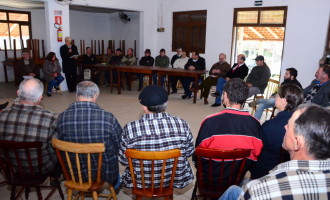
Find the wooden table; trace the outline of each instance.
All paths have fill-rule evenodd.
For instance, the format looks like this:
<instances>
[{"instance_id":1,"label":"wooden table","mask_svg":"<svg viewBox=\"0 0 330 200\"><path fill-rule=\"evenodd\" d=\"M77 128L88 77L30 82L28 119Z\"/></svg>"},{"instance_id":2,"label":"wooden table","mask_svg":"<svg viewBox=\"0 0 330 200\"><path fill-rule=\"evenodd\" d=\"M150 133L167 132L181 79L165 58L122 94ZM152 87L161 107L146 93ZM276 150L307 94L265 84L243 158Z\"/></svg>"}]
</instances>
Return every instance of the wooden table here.
<instances>
[{"instance_id":1,"label":"wooden table","mask_svg":"<svg viewBox=\"0 0 330 200\"><path fill-rule=\"evenodd\" d=\"M196 103L197 90L198 86L198 81L201 76L204 80L204 76L201 75L204 75L206 71L207 70L187 70L183 69L165 68L159 68L159 70L157 70L158 76L158 85L160 85L161 77L161 76L165 75L168 76L167 79L168 83L167 85L168 95L170 95L170 81L169 81L171 76L187 77L191 77L194 78L194 92L193 103Z\"/></svg>"}]
</instances>

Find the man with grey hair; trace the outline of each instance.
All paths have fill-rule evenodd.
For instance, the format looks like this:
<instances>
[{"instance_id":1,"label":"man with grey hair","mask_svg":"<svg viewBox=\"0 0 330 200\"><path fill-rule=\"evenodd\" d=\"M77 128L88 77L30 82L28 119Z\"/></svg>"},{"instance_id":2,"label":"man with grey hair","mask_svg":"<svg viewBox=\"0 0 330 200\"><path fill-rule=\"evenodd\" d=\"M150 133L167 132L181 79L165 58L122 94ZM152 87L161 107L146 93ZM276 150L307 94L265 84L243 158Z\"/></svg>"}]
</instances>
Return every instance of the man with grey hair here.
<instances>
[{"instance_id":1,"label":"man with grey hair","mask_svg":"<svg viewBox=\"0 0 330 200\"><path fill-rule=\"evenodd\" d=\"M286 131L282 146L290 153L290 161L278 165L265 176L261 178L251 181L244 186L243 190L236 186L231 187L220 199L237 199L238 194L240 194L240 199L329 199L330 195L330 144L330 110L326 109L314 104L303 104L294 112L288 123L285 127Z\"/></svg>"},{"instance_id":2,"label":"man with grey hair","mask_svg":"<svg viewBox=\"0 0 330 200\"><path fill-rule=\"evenodd\" d=\"M174 183L174 187L178 188L182 188L191 183L194 177L193 176L192 170L187 159L194 153L193 137L187 122L178 117L172 116L165 112L167 106L168 96L164 88L157 85L150 85L143 89L139 96L139 100L142 105L142 108L145 114L139 120L128 123L124 128L119 155L119 161L126 169L122 177L122 182L123 186L128 188L133 186L128 167L128 161L125 155L126 149L131 148L143 151L162 151L174 149L180 149L181 155L178 161ZM165 174L165 185L169 184L171 169L167 167ZM151 169L149 164L145 164L145 177L151 177ZM155 177L155 187L159 186L159 174L156 173ZM155 163L156 168L161 169L160 163Z\"/></svg>"},{"instance_id":3,"label":"man with grey hair","mask_svg":"<svg viewBox=\"0 0 330 200\"><path fill-rule=\"evenodd\" d=\"M56 136L56 118L55 113L45 110L39 105L42 99L42 96L44 89L43 85L40 80L32 78L23 80L20 84L17 93L18 97L10 108L4 109L0 114L0 140L4 140L20 142L27 142L40 141L44 144L42 148L43 166L43 172L49 172L53 170L55 165L57 162L56 156L51 144L51 139ZM31 156L34 166L37 167L38 163L37 152L33 152ZM22 160L22 164L29 167L27 160Z\"/></svg>"},{"instance_id":4,"label":"man with grey hair","mask_svg":"<svg viewBox=\"0 0 330 200\"><path fill-rule=\"evenodd\" d=\"M76 90L76 102L72 103L64 112L59 115L57 129L58 127L58 138L65 141L79 143L105 143L105 153L103 153L102 176L102 180L114 185L116 189L120 185L119 178L118 155L117 157L122 132L122 128L113 114L104 110L97 105L96 102L100 92L98 86L94 83L90 81L83 81L78 84ZM81 169L84 181L87 181L87 162L85 161L81 163ZM96 172L97 158L92 156L92 169L96 169L92 172L93 178L96 178Z\"/></svg>"}]
</instances>

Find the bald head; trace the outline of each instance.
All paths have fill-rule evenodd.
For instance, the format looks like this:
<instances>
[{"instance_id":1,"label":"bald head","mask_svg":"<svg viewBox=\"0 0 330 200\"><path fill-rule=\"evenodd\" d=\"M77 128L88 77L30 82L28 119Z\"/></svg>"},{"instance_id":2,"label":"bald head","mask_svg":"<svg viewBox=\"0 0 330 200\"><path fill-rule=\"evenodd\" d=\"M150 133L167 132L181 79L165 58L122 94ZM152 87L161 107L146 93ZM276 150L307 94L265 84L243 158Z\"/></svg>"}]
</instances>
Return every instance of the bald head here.
<instances>
[{"instance_id":1,"label":"bald head","mask_svg":"<svg viewBox=\"0 0 330 200\"><path fill-rule=\"evenodd\" d=\"M226 62L226 54L224 53L220 53L219 56L219 61L221 64L225 62Z\"/></svg>"},{"instance_id":2,"label":"bald head","mask_svg":"<svg viewBox=\"0 0 330 200\"><path fill-rule=\"evenodd\" d=\"M32 78L30 79L26 79L21 82L18 89L17 93L19 101L29 103L33 103L35 104L40 102L41 100L44 88L43 85L40 80Z\"/></svg>"}]
</instances>

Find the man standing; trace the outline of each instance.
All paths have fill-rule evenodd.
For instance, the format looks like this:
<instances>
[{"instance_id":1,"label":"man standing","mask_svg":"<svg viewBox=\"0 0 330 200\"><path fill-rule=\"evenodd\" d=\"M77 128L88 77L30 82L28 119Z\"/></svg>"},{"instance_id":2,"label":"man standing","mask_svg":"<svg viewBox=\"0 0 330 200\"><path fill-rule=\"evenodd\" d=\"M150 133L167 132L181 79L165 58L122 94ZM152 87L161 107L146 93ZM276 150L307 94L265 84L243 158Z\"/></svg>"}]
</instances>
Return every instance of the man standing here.
<instances>
[{"instance_id":1,"label":"man standing","mask_svg":"<svg viewBox=\"0 0 330 200\"><path fill-rule=\"evenodd\" d=\"M170 80L171 82L171 86L172 90L171 94L173 94L177 93L177 81L180 79L176 76L172 76ZM172 68L174 68L174 64L176 60L181 58L183 51L182 53L182 48L177 48L176 51L177 53L174 55L173 56L171 60L171 64Z\"/></svg>"},{"instance_id":2,"label":"man standing","mask_svg":"<svg viewBox=\"0 0 330 200\"><path fill-rule=\"evenodd\" d=\"M119 171L117 154L119 149L120 140L122 129L116 118L110 113L100 108L96 103L99 93L99 89L97 85L90 81L84 81L77 84L76 102L72 103L69 108L59 115L57 129L58 127L58 135L59 139L70 142L81 143L104 143L106 148L103 154L102 175L102 180L115 185L119 183L118 176ZM85 181L87 177L87 161L81 163L81 170ZM96 166L97 165L97 158L92 156L92 164ZM94 179L97 171L95 166L93 173Z\"/></svg>"},{"instance_id":3,"label":"man standing","mask_svg":"<svg viewBox=\"0 0 330 200\"><path fill-rule=\"evenodd\" d=\"M254 117L255 117L260 120L261 117L264 109L270 108L275 106L275 97L276 93L274 94L272 94L271 98L267 99L258 99L248 104L251 107L256 107L258 104ZM302 87L300 83L296 78L298 74L297 70L294 68L287 68L284 76L284 80L281 84L281 85L292 84L296 85L300 88L302 89Z\"/></svg>"},{"instance_id":4,"label":"man standing","mask_svg":"<svg viewBox=\"0 0 330 200\"><path fill-rule=\"evenodd\" d=\"M327 107L330 106L330 83L329 79L330 75L330 65L324 65L320 66L315 74L316 79L312 81L310 85L303 90L305 98L305 103L314 103L319 105L323 107Z\"/></svg>"},{"instance_id":5,"label":"man standing","mask_svg":"<svg viewBox=\"0 0 330 200\"><path fill-rule=\"evenodd\" d=\"M192 51L192 56L188 61L185 66L185 70L205 70L205 59L199 56L199 53L194 51L193 53ZM182 99L190 99L192 96L192 92L190 89L190 85L193 80L194 82L194 78L190 77L185 77L181 79L181 80L184 90L184 95L182 95Z\"/></svg>"},{"instance_id":6,"label":"man standing","mask_svg":"<svg viewBox=\"0 0 330 200\"><path fill-rule=\"evenodd\" d=\"M248 76L246 80L246 82L249 88L249 96L247 97L250 97L256 94L262 94L267 86L268 82L269 79L271 75L270 70L266 63L264 62L264 58L261 54L260 56L257 56L255 60L257 65L257 66L254 67Z\"/></svg>"},{"instance_id":7,"label":"man standing","mask_svg":"<svg viewBox=\"0 0 330 200\"><path fill-rule=\"evenodd\" d=\"M224 150L231 150L239 148L244 149L251 149L251 153L249 157L249 165L256 161L261 152L262 147L263 145L259 134L261 126L258 120L257 120L249 114L248 110L242 110L242 104L246 101L248 94L248 88L245 82L238 78L232 78L224 85L224 103L227 107L220 112L209 116L202 122L196 141L196 147L212 148Z\"/></svg>"},{"instance_id":8,"label":"man standing","mask_svg":"<svg viewBox=\"0 0 330 200\"><path fill-rule=\"evenodd\" d=\"M139 62L139 65L148 66L153 66L154 64L154 59L151 55L151 53L150 49L146 49L145 52L145 56L143 56ZM139 84L138 91L141 91L143 87L143 78L145 74L137 74L139 80Z\"/></svg>"},{"instance_id":9,"label":"man standing","mask_svg":"<svg viewBox=\"0 0 330 200\"><path fill-rule=\"evenodd\" d=\"M210 106L214 107L217 107L221 105L221 99L223 88L225 83L232 78L241 78L243 81L247 75L249 70L245 63L245 59L246 59L244 54L239 54L237 57L237 63L235 63L231 69L227 72L226 77L225 79L219 78L218 77L216 88L216 92L212 93L211 96L216 97L215 102L215 103Z\"/></svg>"},{"instance_id":10,"label":"man standing","mask_svg":"<svg viewBox=\"0 0 330 200\"><path fill-rule=\"evenodd\" d=\"M208 104L208 97L210 90L211 86L213 86L217 84L218 78L226 79L225 78L225 77L227 73L230 69L230 65L226 62L226 54L222 53L220 53L219 56L219 62L215 63L211 68L209 74L209 75L198 87L198 89L202 89L203 90L202 95L204 98L204 104Z\"/></svg>"},{"instance_id":11,"label":"man standing","mask_svg":"<svg viewBox=\"0 0 330 200\"><path fill-rule=\"evenodd\" d=\"M160 51L160 55L158 55L155 59L155 66L160 67L169 67L169 57L165 55L166 53L165 49L161 49ZM154 73L153 76L153 84L157 85L157 73ZM161 85L163 85L165 80L165 76L162 76L161 79Z\"/></svg>"},{"instance_id":12,"label":"man standing","mask_svg":"<svg viewBox=\"0 0 330 200\"><path fill-rule=\"evenodd\" d=\"M17 79L20 83L23 79L23 76L28 76L39 79L40 71L39 67L35 64L33 59L30 58L30 53L28 49L27 48L23 48L25 49L22 49L22 59L18 61L16 65L17 69Z\"/></svg>"},{"instance_id":13,"label":"man standing","mask_svg":"<svg viewBox=\"0 0 330 200\"><path fill-rule=\"evenodd\" d=\"M330 193L329 187L330 175L330 139L330 110L311 104L302 104L294 113L285 127L286 131L282 147L290 153L290 161L280 164L276 167L267 175L259 179L251 181L244 186L243 190L239 187L235 186L228 189L220 199L236 199L240 193L240 199L329 199Z\"/></svg>"},{"instance_id":14,"label":"man standing","mask_svg":"<svg viewBox=\"0 0 330 200\"><path fill-rule=\"evenodd\" d=\"M51 143L51 139L56 136L56 114L44 109L39 105L42 99L42 95L44 91L43 83L37 79L32 78L23 80L20 84L17 93L18 97L11 107L0 112L0 140L4 140L20 142L32 142L39 141L43 142L42 153L43 172L47 173L53 170L57 162L57 158ZM37 152L33 152L31 155L32 162L34 167L37 168L38 164L38 157ZM22 161L23 166L29 166L27 159Z\"/></svg>"},{"instance_id":15,"label":"man standing","mask_svg":"<svg viewBox=\"0 0 330 200\"><path fill-rule=\"evenodd\" d=\"M65 74L67 85L69 92L73 92L76 90L77 78L77 60L79 55L78 52L77 47L73 44L71 43L72 41L70 37L68 36L69 37L65 37L65 43L64 45L60 47L60 52L62 60L62 65L63 71Z\"/></svg>"},{"instance_id":16,"label":"man standing","mask_svg":"<svg viewBox=\"0 0 330 200\"><path fill-rule=\"evenodd\" d=\"M172 116L165 111L167 106L168 96L165 89L157 85L149 85L143 89L139 96L139 100L142 105L142 108L145 114L139 120L128 123L124 128L119 155L119 161L126 169L122 177L122 183L124 187L132 187L132 182L128 167L128 161L125 155L126 149L131 148L143 151L162 151L174 149L180 149L181 155L179 158L174 183L174 188L182 188L191 183L194 177L188 159L194 153L193 141L193 137L187 122L178 117ZM170 179L170 170L172 169L167 168L165 174L166 173L164 186L168 184ZM151 173L150 165L146 164L145 167L145 177L149 176ZM155 178L155 183L159 184L160 179Z\"/></svg>"}]
</instances>

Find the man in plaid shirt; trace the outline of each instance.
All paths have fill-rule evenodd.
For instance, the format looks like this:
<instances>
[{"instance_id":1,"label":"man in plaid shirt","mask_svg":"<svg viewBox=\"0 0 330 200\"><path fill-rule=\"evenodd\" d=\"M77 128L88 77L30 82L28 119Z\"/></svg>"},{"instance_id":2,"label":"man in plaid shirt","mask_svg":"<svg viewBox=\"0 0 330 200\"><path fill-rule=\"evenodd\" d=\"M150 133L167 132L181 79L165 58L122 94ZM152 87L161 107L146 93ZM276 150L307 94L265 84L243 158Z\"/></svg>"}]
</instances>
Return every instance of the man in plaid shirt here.
<instances>
[{"instance_id":1,"label":"man in plaid shirt","mask_svg":"<svg viewBox=\"0 0 330 200\"><path fill-rule=\"evenodd\" d=\"M176 175L175 173L174 187L178 188L182 188L191 183L194 177L188 159L194 153L193 138L188 123L178 117L172 116L165 112L167 106L168 96L164 88L157 85L151 85L144 88L140 94L139 99L145 114L138 120L129 123L124 127L119 154L119 161L126 169L122 177L122 183L124 187L133 187L130 173L128 167L128 161L125 155L126 149L130 148L145 151L162 151L174 149L180 149L181 155L178 161ZM150 183L151 170L150 165L145 165L145 177L147 185ZM171 174L171 167L167 167L165 174L165 185L168 185ZM155 179L155 187L159 186L160 174L156 174ZM156 162L156 171L161 171L159 162ZM137 171L137 178L141 177L141 173ZM141 183L138 182L138 187L141 187Z\"/></svg>"},{"instance_id":2,"label":"man in plaid shirt","mask_svg":"<svg viewBox=\"0 0 330 200\"><path fill-rule=\"evenodd\" d=\"M97 85L90 81L83 81L78 84L76 90L77 91L76 96L77 101L71 104L68 109L59 115L58 120L58 135L59 139L70 142L81 143L105 143L105 152L103 153L102 172L101 176L102 180L112 184L117 188L119 184L119 175L118 156L119 144L122 131L122 128L113 114L102 109L96 103L99 93L99 89ZM91 158L92 162L92 177L96 179L98 156L92 154ZM81 169L84 181L87 181L87 157L81 163Z\"/></svg>"},{"instance_id":3,"label":"man in plaid shirt","mask_svg":"<svg viewBox=\"0 0 330 200\"><path fill-rule=\"evenodd\" d=\"M47 173L52 170L57 162L56 156L51 144L51 140L56 134L56 118L55 113L53 113L44 109L39 105L42 99L42 96L44 89L43 85L40 80L32 78L30 79L26 79L21 82L17 93L18 97L10 108L4 109L0 114L0 140L4 140L20 142L33 142L38 141L43 142L42 152L43 172ZM37 151L32 152L31 156L33 164L37 171L38 161ZM27 160L22 160L22 165L28 167L29 165Z\"/></svg>"},{"instance_id":4,"label":"man in plaid shirt","mask_svg":"<svg viewBox=\"0 0 330 200\"><path fill-rule=\"evenodd\" d=\"M285 127L286 131L283 143L283 147L289 152L291 160L280 164L276 167L267 175L261 178L251 181L244 186L243 190L236 186L232 186L220 199L236 199L240 193L239 199L312 199L330 199L330 140L330 110L321 107L314 104L303 104L296 110Z\"/></svg>"}]
</instances>

